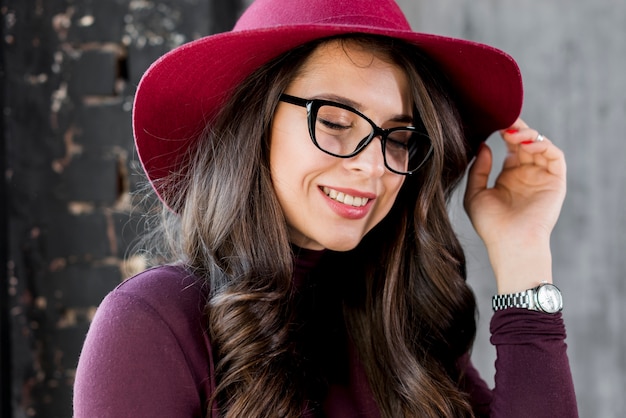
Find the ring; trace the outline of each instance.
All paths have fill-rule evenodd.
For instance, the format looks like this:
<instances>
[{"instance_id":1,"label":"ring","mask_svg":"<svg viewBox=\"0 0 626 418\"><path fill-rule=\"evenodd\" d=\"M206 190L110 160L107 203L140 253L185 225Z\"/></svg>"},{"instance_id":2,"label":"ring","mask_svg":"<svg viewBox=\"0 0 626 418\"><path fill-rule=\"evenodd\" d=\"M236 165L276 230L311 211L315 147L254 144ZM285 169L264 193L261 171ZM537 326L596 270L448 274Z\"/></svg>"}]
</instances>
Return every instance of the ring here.
<instances>
[{"instance_id":1,"label":"ring","mask_svg":"<svg viewBox=\"0 0 626 418\"><path fill-rule=\"evenodd\" d=\"M545 140L545 136L543 136L543 135L539 133L535 140L533 141L536 142L541 142Z\"/></svg>"}]
</instances>

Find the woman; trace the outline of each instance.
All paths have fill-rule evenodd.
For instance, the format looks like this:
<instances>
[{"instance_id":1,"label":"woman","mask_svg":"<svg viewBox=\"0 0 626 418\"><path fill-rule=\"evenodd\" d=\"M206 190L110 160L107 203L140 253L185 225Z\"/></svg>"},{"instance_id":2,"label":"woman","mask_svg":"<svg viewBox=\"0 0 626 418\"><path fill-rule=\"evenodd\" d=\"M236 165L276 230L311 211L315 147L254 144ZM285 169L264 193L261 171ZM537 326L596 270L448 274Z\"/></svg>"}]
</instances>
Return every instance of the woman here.
<instances>
[{"instance_id":1,"label":"woman","mask_svg":"<svg viewBox=\"0 0 626 418\"><path fill-rule=\"evenodd\" d=\"M155 267L123 283L104 299L89 331L76 373L75 417L161 416L166 417L366 417L577 416L575 398L565 348L560 295L552 283L549 239L565 195L565 162L560 150L517 117L521 106L521 82L516 64L501 51L465 41L412 32L397 5L389 0L318 1L257 0L244 14L233 31L192 42L159 59L144 76L135 97L134 124L137 149L150 183L167 208L161 241L168 246L168 264ZM475 331L475 299L465 280L465 259L447 216L447 199L464 174L472 157L465 200L467 212L490 253L500 295L493 299L492 339L498 350L496 388L489 389L468 360ZM499 129L510 152L494 187L487 187L492 155L482 141ZM542 296L537 303L527 295L526 288Z\"/></svg>"}]
</instances>

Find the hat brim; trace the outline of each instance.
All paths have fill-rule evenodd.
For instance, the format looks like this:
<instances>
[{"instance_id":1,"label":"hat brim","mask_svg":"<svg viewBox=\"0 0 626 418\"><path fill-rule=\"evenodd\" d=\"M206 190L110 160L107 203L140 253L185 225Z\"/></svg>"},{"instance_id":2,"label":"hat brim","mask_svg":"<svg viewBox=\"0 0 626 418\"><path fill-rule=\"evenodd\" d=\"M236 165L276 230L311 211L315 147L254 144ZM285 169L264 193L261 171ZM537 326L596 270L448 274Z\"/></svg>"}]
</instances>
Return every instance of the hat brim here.
<instances>
[{"instance_id":1,"label":"hat brim","mask_svg":"<svg viewBox=\"0 0 626 418\"><path fill-rule=\"evenodd\" d=\"M383 30L366 26L309 24L282 26L265 29L227 32L202 38L183 45L169 52L153 63L143 76L136 93L133 110L133 127L137 152L148 178L161 198L163 194L156 183L179 167L181 158L208 122L212 120L237 85L258 68L286 51L313 40L351 33L361 33L388 36L409 42L425 53L440 67L449 83L463 122L466 136L473 150L494 131L510 126L521 113L523 90L520 70L512 57L502 51L487 45L460 39L405 30Z\"/></svg>"}]
</instances>

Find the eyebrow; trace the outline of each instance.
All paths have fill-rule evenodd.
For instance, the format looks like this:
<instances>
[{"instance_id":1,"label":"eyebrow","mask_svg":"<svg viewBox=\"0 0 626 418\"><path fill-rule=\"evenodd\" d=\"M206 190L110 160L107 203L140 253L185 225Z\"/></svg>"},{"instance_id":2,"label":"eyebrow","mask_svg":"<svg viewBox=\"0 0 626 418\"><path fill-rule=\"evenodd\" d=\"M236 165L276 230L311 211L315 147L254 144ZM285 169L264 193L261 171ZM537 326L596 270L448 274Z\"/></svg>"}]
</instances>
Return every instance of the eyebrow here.
<instances>
[{"instance_id":1,"label":"eyebrow","mask_svg":"<svg viewBox=\"0 0 626 418\"><path fill-rule=\"evenodd\" d=\"M334 94L321 94L312 97L308 100L318 99L319 100L326 100L336 102L344 105L349 106L365 114L362 110L362 104L350 99L343 96L339 96ZM398 114L391 117L388 121L397 122L409 123L414 124L414 119L412 116L404 114Z\"/></svg>"}]
</instances>

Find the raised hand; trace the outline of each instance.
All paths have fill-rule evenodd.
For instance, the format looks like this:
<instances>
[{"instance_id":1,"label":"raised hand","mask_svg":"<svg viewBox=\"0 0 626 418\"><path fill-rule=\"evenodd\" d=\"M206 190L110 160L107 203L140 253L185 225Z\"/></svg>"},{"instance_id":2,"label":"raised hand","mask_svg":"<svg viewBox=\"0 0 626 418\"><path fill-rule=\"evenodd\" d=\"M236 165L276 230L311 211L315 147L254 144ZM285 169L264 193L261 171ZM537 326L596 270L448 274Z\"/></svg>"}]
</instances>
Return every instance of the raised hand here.
<instances>
[{"instance_id":1,"label":"raised hand","mask_svg":"<svg viewBox=\"0 0 626 418\"><path fill-rule=\"evenodd\" d=\"M481 148L469 172L465 201L465 208L476 230L486 245L496 276L499 293L512 293L532 287L543 281L552 281L550 243L550 236L559 216L566 191L566 166L563 152L548 139L529 127L523 120L519 119L509 128L500 132L508 148L502 169L492 187L488 187L488 178L492 169L492 152L486 144Z\"/></svg>"}]
</instances>

